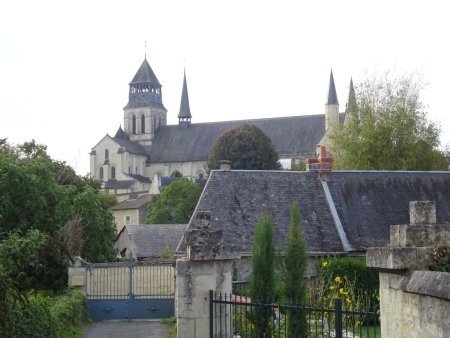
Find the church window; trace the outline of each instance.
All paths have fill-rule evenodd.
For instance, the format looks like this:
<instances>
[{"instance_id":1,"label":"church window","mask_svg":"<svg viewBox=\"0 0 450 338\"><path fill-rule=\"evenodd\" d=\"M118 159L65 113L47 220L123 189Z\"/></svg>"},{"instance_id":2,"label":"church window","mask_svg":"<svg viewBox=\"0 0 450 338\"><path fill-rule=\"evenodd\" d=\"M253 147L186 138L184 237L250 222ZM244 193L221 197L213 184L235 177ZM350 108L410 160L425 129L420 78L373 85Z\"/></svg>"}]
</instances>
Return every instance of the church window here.
<instances>
[{"instance_id":1,"label":"church window","mask_svg":"<svg viewBox=\"0 0 450 338\"><path fill-rule=\"evenodd\" d=\"M116 177L116 171L115 167L111 167L111 179L115 179Z\"/></svg>"},{"instance_id":2,"label":"church window","mask_svg":"<svg viewBox=\"0 0 450 338\"><path fill-rule=\"evenodd\" d=\"M103 167L100 167L99 172L99 179L102 180L104 179L104 172Z\"/></svg>"},{"instance_id":3,"label":"church window","mask_svg":"<svg viewBox=\"0 0 450 338\"><path fill-rule=\"evenodd\" d=\"M132 172L131 167L128 168L128 173L131 174Z\"/></svg>"},{"instance_id":4,"label":"church window","mask_svg":"<svg viewBox=\"0 0 450 338\"><path fill-rule=\"evenodd\" d=\"M136 117L137 116L133 115L132 120L132 134L136 134Z\"/></svg>"},{"instance_id":5,"label":"church window","mask_svg":"<svg viewBox=\"0 0 450 338\"><path fill-rule=\"evenodd\" d=\"M138 167L135 168L135 173L138 174Z\"/></svg>"},{"instance_id":6,"label":"church window","mask_svg":"<svg viewBox=\"0 0 450 338\"><path fill-rule=\"evenodd\" d=\"M203 179L204 177L203 173L201 173L198 175L199 179Z\"/></svg>"},{"instance_id":7,"label":"church window","mask_svg":"<svg viewBox=\"0 0 450 338\"><path fill-rule=\"evenodd\" d=\"M141 133L144 134L145 132L145 117L143 114L141 117Z\"/></svg>"},{"instance_id":8,"label":"church window","mask_svg":"<svg viewBox=\"0 0 450 338\"><path fill-rule=\"evenodd\" d=\"M107 149L105 149L105 161L108 160L109 160L109 150Z\"/></svg>"}]
</instances>

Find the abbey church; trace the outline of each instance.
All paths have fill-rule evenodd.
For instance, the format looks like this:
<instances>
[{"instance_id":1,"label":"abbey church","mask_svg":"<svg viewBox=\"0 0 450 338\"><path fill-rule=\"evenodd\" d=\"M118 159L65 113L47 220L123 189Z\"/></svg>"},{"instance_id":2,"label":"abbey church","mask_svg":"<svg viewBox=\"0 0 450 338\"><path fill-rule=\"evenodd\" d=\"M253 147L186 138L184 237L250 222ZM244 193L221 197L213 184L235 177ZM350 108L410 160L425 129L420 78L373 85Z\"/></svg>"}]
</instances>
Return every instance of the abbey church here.
<instances>
[{"instance_id":1,"label":"abbey church","mask_svg":"<svg viewBox=\"0 0 450 338\"><path fill-rule=\"evenodd\" d=\"M228 130L243 124L252 124L263 130L271 139L281 159L286 161L297 162L316 153L316 145L327 143L327 134L334 125L343 121L345 114L340 112L332 71L330 75L329 89L323 114L203 123L193 123L189 102L186 74L184 74L177 125L167 125L167 111L163 104L161 86L146 57L129 85L129 98L124 110L123 128L119 127L114 137L106 134L90 151L90 170L92 177L101 181L103 189L118 196L120 200L126 199L130 194L141 195L149 192L152 181L171 176L176 171L189 178L206 178L206 164L209 151L217 137ZM350 92L354 85L350 82Z\"/></svg>"}]
</instances>

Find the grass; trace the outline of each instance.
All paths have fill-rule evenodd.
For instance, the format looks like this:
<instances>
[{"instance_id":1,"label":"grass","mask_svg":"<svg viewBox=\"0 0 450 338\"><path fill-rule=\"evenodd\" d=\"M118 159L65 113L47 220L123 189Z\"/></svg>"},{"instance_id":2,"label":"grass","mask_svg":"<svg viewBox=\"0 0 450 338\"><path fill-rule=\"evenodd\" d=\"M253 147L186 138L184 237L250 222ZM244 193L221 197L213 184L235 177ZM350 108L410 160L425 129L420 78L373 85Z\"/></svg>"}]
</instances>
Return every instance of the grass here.
<instances>
[{"instance_id":1,"label":"grass","mask_svg":"<svg viewBox=\"0 0 450 338\"><path fill-rule=\"evenodd\" d=\"M170 337L173 338L177 338L176 317L172 317L170 318L163 319L162 318L161 323L167 325L169 329Z\"/></svg>"},{"instance_id":2,"label":"grass","mask_svg":"<svg viewBox=\"0 0 450 338\"><path fill-rule=\"evenodd\" d=\"M375 338L373 337L380 338L381 336L381 327L379 326L374 326L376 327L370 326L368 327L361 327L361 338Z\"/></svg>"}]
</instances>

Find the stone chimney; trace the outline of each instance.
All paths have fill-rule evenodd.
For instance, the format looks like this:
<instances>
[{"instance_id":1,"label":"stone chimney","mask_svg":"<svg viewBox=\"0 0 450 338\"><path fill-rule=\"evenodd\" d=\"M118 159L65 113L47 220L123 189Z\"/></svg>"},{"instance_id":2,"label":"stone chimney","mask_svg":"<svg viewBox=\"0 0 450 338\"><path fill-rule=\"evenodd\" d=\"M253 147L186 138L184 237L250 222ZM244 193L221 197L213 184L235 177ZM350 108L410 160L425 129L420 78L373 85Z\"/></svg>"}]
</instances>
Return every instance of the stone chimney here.
<instances>
[{"instance_id":1,"label":"stone chimney","mask_svg":"<svg viewBox=\"0 0 450 338\"><path fill-rule=\"evenodd\" d=\"M220 170L225 171L230 171L231 169L231 161L227 160L221 160L219 161L220 165Z\"/></svg>"}]
</instances>

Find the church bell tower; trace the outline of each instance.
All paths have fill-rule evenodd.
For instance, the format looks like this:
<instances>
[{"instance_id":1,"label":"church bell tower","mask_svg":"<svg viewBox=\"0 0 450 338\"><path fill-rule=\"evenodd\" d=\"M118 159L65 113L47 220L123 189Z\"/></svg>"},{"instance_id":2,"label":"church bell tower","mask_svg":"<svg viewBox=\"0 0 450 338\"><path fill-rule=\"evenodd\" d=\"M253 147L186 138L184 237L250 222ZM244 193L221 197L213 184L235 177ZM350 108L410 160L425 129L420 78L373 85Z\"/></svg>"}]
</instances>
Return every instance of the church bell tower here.
<instances>
[{"instance_id":1,"label":"church bell tower","mask_svg":"<svg viewBox=\"0 0 450 338\"><path fill-rule=\"evenodd\" d=\"M129 84L129 99L128 103L124 108L124 130L131 141L135 141L143 145L151 145L156 131L159 126L167 124L167 111L162 102L162 96L161 85L149 64L146 58L145 58L137 72Z\"/></svg>"}]
</instances>

